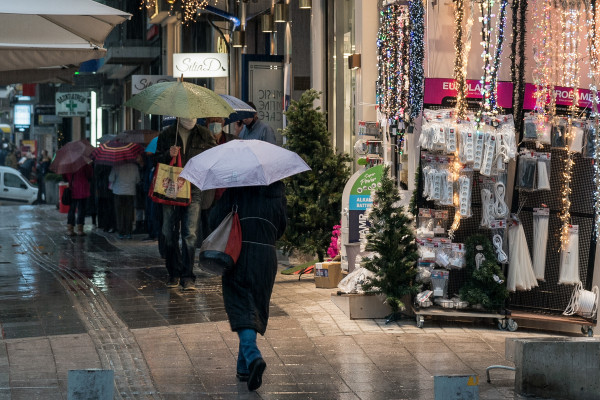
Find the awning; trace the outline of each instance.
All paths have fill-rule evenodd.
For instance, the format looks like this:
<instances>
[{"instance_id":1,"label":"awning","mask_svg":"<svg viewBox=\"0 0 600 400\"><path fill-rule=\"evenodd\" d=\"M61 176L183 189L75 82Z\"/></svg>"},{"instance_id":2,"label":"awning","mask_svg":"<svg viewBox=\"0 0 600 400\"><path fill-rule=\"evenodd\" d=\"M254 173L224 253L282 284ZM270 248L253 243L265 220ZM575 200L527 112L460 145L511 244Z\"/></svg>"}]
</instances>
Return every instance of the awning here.
<instances>
[{"instance_id":1,"label":"awning","mask_svg":"<svg viewBox=\"0 0 600 400\"><path fill-rule=\"evenodd\" d=\"M12 130L11 129L10 125L4 124L0 124L0 130L2 133L6 133L10 134Z\"/></svg>"}]
</instances>

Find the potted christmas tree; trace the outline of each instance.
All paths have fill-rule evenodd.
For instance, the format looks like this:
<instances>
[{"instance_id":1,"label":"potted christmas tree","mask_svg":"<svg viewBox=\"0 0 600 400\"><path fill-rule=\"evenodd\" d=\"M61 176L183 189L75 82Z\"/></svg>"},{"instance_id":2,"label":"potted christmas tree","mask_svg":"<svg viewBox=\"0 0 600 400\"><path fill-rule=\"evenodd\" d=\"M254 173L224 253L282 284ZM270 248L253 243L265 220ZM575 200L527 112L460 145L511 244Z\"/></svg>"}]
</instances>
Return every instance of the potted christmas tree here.
<instances>
[{"instance_id":1,"label":"potted christmas tree","mask_svg":"<svg viewBox=\"0 0 600 400\"><path fill-rule=\"evenodd\" d=\"M316 255L319 261L323 261L330 242L331 234L331 227L339 223L341 212L341 200L344 187L350 175L349 163L352 159L346 154L336 153L331 143L331 136L327 129L326 119L319 107L314 108L313 102L319 98L319 92L311 89L303 93L299 101L293 101L285 113L288 123L282 133L286 139L285 147L301 156L312 169L308 172L296 175L286 180L287 207L289 220L285 234L281 241L283 249L288 254L295 250L310 255Z\"/></svg>"},{"instance_id":2,"label":"potted christmas tree","mask_svg":"<svg viewBox=\"0 0 600 400\"><path fill-rule=\"evenodd\" d=\"M366 291L383 294L392 311L389 321L395 319L400 311L405 308L404 298L414 295L419 291L419 285L414 281L417 273L416 265L418 254L411 219L404 211L403 207L399 206L400 196L394 182L389 176L389 167L385 167L381 181L381 186L376 190L372 209L368 214L370 225L369 231L366 236L367 242L365 248L366 252L373 252L373 255L364 259L362 266L375 274L363 287Z\"/></svg>"}]
</instances>

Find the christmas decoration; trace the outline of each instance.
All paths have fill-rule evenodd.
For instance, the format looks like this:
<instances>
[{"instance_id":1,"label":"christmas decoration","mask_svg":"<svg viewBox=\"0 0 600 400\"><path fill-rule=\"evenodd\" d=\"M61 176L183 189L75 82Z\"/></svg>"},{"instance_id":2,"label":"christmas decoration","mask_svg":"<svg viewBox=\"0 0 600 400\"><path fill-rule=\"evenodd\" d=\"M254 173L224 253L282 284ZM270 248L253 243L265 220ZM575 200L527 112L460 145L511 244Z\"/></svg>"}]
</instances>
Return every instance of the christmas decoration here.
<instances>
[{"instance_id":1,"label":"christmas decoration","mask_svg":"<svg viewBox=\"0 0 600 400\"><path fill-rule=\"evenodd\" d=\"M393 181L389 176L389 167L385 167L381 181L381 186L376 190L373 206L368 215L370 226L369 231L366 236L367 242L364 250L375 254L364 259L361 265L376 275L362 286L367 291L378 293L383 293L394 314L398 313L404 306L402 298L408 295L414 295L419 291L419 287L415 282L415 277L417 273L416 264L418 254L411 220L401 207L395 205L401 200Z\"/></svg>"},{"instance_id":2,"label":"christmas decoration","mask_svg":"<svg viewBox=\"0 0 600 400\"><path fill-rule=\"evenodd\" d=\"M199 9L200 10L203 9L209 4L209 0L179 0L180 4L176 4L179 2L176 0L166 0L170 5L169 15L174 15L178 11L177 8L179 8L182 14L183 22L185 24L189 23L194 21ZM141 0L140 10L143 6L147 9L155 9L158 0ZM216 4L218 0L215 0L215 4Z\"/></svg>"},{"instance_id":3,"label":"christmas decoration","mask_svg":"<svg viewBox=\"0 0 600 400\"><path fill-rule=\"evenodd\" d=\"M318 260L322 262L330 242L332 226L339 223L341 212L341 198L344 187L350 175L348 164L351 160L347 154L337 154L330 143L331 134L327 130L326 116L320 111L320 107L314 108L313 102L321 96L316 90L311 89L303 93L299 101L292 101L285 115L289 125L281 132L286 138L286 148L297 153L305 160L312 170L286 180L286 187L288 219L288 225L281 243L285 252L289 253L293 250L298 250L311 255L317 254Z\"/></svg>"},{"instance_id":4,"label":"christmas decoration","mask_svg":"<svg viewBox=\"0 0 600 400\"><path fill-rule=\"evenodd\" d=\"M598 87L600 75L600 45L598 42L598 36L600 33L600 15L597 11L597 6L596 1L592 1L590 5L587 25L589 26L588 37L588 51L590 59L590 71L589 75L591 79L590 88L592 99L592 108L590 116L592 123L595 128L593 139L594 143L594 159L598 160L600 156L600 116L598 106L599 102L598 93ZM600 164L596 161L594 164L594 183L595 187L594 192L595 228L596 239L600 238Z\"/></svg>"},{"instance_id":5,"label":"christmas decoration","mask_svg":"<svg viewBox=\"0 0 600 400\"><path fill-rule=\"evenodd\" d=\"M425 28L424 15L424 6L422 0L409 1L410 27L409 56L409 85L408 104L410 111L410 115L409 122L411 122L420 115L422 108L424 92L424 32Z\"/></svg>"},{"instance_id":6,"label":"christmas decoration","mask_svg":"<svg viewBox=\"0 0 600 400\"><path fill-rule=\"evenodd\" d=\"M493 246L490 240L485 235L473 235L465 242L466 250L466 267L467 281L460 290L460 296L461 300L466 301L471 305L480 305L489 310L500 310L504 305L504 303L509 294L504 284L505 279L502 273L501 267L497 264Z\"/></svg>"}]
</instances>

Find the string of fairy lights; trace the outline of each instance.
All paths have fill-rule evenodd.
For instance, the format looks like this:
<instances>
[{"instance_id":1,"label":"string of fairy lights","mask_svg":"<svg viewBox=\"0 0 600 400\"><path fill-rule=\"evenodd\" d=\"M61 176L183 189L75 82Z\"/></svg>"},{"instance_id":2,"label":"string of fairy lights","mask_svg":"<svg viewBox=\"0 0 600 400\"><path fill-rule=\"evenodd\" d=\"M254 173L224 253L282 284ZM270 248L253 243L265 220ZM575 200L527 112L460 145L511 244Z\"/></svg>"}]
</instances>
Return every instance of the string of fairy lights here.
<instances>
[{"instance_id":1,"label":"string of fairy lights","mask_svg":"<svg viewBox=\"0 0 600 400\"><path fill-rule=\"evenodd\" d=\"M182 19L183 24L187 24L194 21L199 10L203 9L209 4L209 0L179 0L181 9ZM141 4L140 8L153 9L156 7L158 0L141 0ZM177 0L166 0L170 7L169 14L172 15L176 14L176 10ZM219 1L215 0L215 4Z\"/></svg>"},{"instance_id":2,"label":"string of fairy lights","mask_svg":"<svg viewBox=\"0 0 600 400\"><path fill-rule=\"evenodd\" d=\"M378 53L378 70L379 74L376 89L379 110L387 119L407 124L411 124L420 114L422 110L424 87L424 37L425 27L424 16L425 10L421 0L408 1L408 6L395 3L387 6L380 10L380 22L377 41Z\"/></svg>"},{"instance_id":3,"label":"string of fairy lights","mask_svg":"<svg viewBox=\"0 0 600 400\"><path fill-rule=\"evenodd\" d=\"M586 25L590 28L587 35L588 43L588 49L590 69L589 76L591 78L590 89L592 97L592 108L591 117L595 128L594 135L594 157L595 161L594 166L594 205L595 215L594 222L596 239L600 238L600 167L598 160L600 157L600 123L598 89L600 70L600 60L599 62L600 49L598 41L598 34L600 34L600 21L596 1L592 1L588 10L588 16Z\"/></svg>"}]
</instances>

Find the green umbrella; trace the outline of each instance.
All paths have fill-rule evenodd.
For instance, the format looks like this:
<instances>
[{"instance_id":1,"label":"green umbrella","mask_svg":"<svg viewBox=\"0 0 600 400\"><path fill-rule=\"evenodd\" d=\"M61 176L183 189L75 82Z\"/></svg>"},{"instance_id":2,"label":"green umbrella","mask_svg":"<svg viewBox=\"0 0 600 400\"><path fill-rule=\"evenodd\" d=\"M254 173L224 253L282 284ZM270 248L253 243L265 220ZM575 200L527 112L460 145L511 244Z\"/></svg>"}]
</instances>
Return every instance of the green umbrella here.
<instances>
[{"instance_id":1,"label":"green umbrella","mask_svg":"<svg viewBox=\"0 0 600 400\"><path fill-rule=\"evenodd\" d=\"M191 119L211 117L227 117L234 112L233 108L221 97L212 90L188 82L174 81L157 83L145 89L126 102L125 105L139 110L148 114L166 115Z\"/></svg>"}]
</instances>

